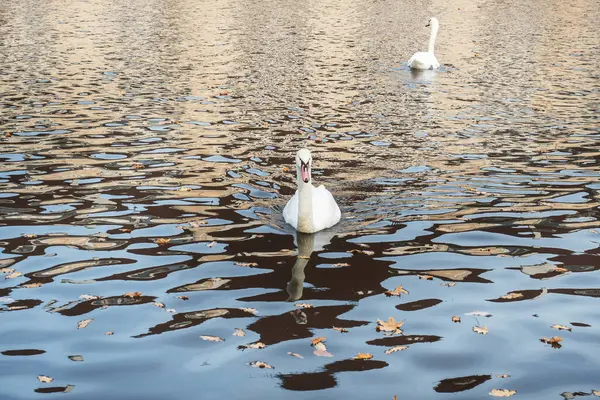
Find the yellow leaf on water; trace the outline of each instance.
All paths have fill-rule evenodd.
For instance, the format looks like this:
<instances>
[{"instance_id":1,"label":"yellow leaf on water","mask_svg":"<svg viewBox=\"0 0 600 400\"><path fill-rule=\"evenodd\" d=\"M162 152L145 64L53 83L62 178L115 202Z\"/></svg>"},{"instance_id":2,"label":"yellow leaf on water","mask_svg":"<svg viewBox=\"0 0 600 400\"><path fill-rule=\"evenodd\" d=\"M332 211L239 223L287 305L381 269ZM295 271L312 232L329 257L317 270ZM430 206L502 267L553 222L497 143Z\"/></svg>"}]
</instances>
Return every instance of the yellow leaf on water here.
<instances>
[{"instance_id":1,"label":"yellow leaf on water","mask_svg":"<svg viewBox=\"0 0 600 400\"><path fill-rule=\"evenodd\" d=\"M486 326L478 327L480 326L475 326L471 329L476 333L485 335L490 332Z\"/></svg>"},{"instance_id":2,"label":"yellow leaf on water","mask_svg":"<svg viewBox=\"0 0 600 400\"><path fill-rule=\"evenodd\" d=\"M461 322L461 318L457 316L452 316L452 322L456 323L460 323Z\"/></svg>"},{"instance_id":3,"label":"yellow leaf on water","mask_svg":"<svg viewBox=\"0 0 600 400\"><path fill-rule=\"evenodd\" d=\"M264 368L269 369L273 369L273 367L268 364L265 363L260 361L254 361L250 363L251 366L263 369Z\"/></svg>"},{"instance_id":4,"label":"yellow leaf on water","mask_svg":"<svg viewBox=\"0 0 600 400\"><path fill-rule=\"evenodd\" d=\"M572 331L572 328L563 325L555 324L550 327L556 329L560 330L563 330Z\"/></svg>"},{"instance_id":5,"label":"yellow leaf on water","mask_svg":"<svg viewBox=\"0 0 600 400\"><path fill-rule=\"evenodd\" d=\"M82 329L87 327L93 320L94 319L84 319L86 320L79 321L78 324L78 329Z\"/></svg>"},{"instance_id":6,"label":"yellow leaf on water","mask_svg":"<svg viewBox=\"0 0 600 400\"><path fill-rule=\"evenodd\" d=\"M393 332L395 334L401 334L402 332L403 331L399 328L403 325L404 321L396 322L393 317L389 317L387 321L377 320L378 326L377 324L376 330L379 331Z\"/></svg>"},{"instance_id":7,"label":"yellow leaf on water","mask_svg":"<svg viewBox=\"0 0 600 400\"><path fill-rule=\"evenodd\" d=\"M199 337L205 341L222 342L224 341L224 339L216 336L203 335Z\"/></svg>"},{"instance_id":8,"label":"yellow leaf on water","mask_svg":"<svg viewBox=\"0 0 600 400\"><path fill-rule=\"evenodd\" d=\"M352 359L357 360L365 360L372 359L373 357L373 355L366 353L359 353Z\"/></svg>"},{"instance_id":9,"label":"yellow leaf on water","mask_svg":"<svg viewBox=\"0 0 600 400\"><path fill-rule=\"evenodd\" d=\"M54 379L51 377L42 375L38 375L38 380L43 383L49 383L53 381Z\"/></svg>"},{"instance_id":10,"label":"yellow leaf on water","mask_svg":"<svg viewBox=\"0 0 600 400\"><path fill-rule=\"evenodd\" d=\"M334 327L331 329L333 329L342 333L347 333L348 331L347 329L339 327Z\"/></svg>"},{"instance_id":11,"label":"yellow leaf on water","mask_svg":"<svg viewBox=\"0 0 600 400\"><path fill-rule=\"evenodd\" d=\"M385 295L388 296L400 296L403 294L409 295L408 294L410 293L405 289L404 289L402 285L397 286L394 290L390 291L389 290L385 292Z\"/></svg>"},{"instance_id":12,"label":"yellow leaf on water","mask_svg":"<svg viewBox=\"0 0 600 400\"><path fill-rule=\"evenodd\" d=\"M385 354L388 355L395 352L402 351L408 349L408 346L403 345L399 345L390 348L385 351Z\"/></svg>"},{"instance_id":13,"label":"yellow leaf on water","mask_svg":"<svg viewBox=\"0 0 600 400\"><path fill-rule=\"evenodd\" d=\"M500 389L492 389L489 393L489 395L496 397L509 397L517 393L516 390Z\"/></svg>"}]
</instances>

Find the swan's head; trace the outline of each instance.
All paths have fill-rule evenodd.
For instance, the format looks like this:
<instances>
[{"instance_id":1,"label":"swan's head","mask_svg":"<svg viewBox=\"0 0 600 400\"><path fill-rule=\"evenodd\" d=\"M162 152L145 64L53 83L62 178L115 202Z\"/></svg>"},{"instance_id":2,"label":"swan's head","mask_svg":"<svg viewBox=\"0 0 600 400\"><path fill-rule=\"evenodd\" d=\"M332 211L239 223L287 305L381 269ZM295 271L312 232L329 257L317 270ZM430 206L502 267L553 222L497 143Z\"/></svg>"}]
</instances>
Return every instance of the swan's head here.
<instances>
[{"instance_id":1,"label":"swan's head","mask_svg":"<svg viewBox=\"0 0 600 400\"><path fill-rule=\"evenodd\" d=\"M437 18L435 17L431 17L426 27L432 27L432 29L437 29L439 25L439 22Z\"/></svg>"},{"instance_id":2,"label":"swan's head","mask_svg":"<svg viewBox=\"0 0 600 400\"><path fill-rule=\"evenodd\" d=\"M298 178L299 182L301 181L308 184L311 180L311 167L312 159L311 154L309 150L304 148L297 152L296 159L296 165Z\"/></svg>"}]
</instances>

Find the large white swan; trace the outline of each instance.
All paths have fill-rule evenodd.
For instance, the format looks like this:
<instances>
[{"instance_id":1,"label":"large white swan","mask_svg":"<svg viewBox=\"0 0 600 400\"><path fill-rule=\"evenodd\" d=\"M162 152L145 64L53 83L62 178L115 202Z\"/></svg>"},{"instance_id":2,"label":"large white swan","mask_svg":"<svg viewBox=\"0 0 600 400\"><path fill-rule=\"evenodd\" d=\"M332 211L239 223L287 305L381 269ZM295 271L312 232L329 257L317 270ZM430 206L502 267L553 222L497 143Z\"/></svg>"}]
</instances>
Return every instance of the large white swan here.
<instances>
[{"instance_id":1,"label":"large white swan","mask_svg":"<svg viewBox=\"0 0 600 400\"><path fill-rule=\"evenodd\" d=\"M439 25L438 18L432 17L426 27L431 26L431 32L427 52L417 52L409 59L408 64L410 68L422 70L437 69L440 65L437 59L434 54L434 47Z\"/></svg>"},{"instance_id":2,"label":"large white swan","mask_svg":"<svg viewBox=\"0 0 600 400\"><path fill-rule=\"evenodd\" d=\"M311 152L307 149L302 149L297 152L296 159L296 164L298 188L296 192L286 205L283 211L284 220L298 231L304 233L314 233L333 226L338 223L341 217L341 212L335 200L332 195L323 185L315 188L312 184L312 175L311 171L312 161Z\"/></svg>"}]
</instances>

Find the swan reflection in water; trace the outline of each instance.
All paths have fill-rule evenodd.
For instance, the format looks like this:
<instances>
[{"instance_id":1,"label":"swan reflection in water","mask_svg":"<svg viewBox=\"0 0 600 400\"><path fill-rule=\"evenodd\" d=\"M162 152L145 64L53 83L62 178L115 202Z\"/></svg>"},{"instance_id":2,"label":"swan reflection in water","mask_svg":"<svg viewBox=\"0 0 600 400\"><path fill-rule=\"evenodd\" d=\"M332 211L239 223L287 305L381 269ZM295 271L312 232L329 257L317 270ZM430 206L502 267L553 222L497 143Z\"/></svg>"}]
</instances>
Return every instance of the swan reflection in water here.
<instances>
[{"instance_id":1,"label":"swan reflection in water","mask_svg":"<svg viewBox=\"0 0 600 400\"><path fill-rule=\"evenodd\" d=\"M338 232L335 230L326 230L311 234L306 234L298 232L295 233L295 243L298 249L298 255L291 272L291 279L288 283L286 289L289 296L286 301L291 302L296 301L302 298L304 281L306 276L304 270L308 263L313 252L322 250L330 243L332 239Z\"/></svg>"}]
</instances>

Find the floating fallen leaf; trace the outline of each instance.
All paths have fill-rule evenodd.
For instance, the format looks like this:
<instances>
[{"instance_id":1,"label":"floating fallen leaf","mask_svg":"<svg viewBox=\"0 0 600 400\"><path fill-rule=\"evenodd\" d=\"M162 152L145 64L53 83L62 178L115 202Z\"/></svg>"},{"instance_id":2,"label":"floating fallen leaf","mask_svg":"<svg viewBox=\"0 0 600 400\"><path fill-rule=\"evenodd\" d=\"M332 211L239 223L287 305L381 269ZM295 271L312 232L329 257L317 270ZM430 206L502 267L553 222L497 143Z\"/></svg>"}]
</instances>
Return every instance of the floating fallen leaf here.
<instances>
[{"instance_id":1,"label":"floating fallen leaf","mask_svg":"<svg viewBox=\"0 0 600 400\"><path fill-rule=\"evenodd\" d=\"M402 332L403 331L399 328L403 325L404 321L396 322L393 317L389 317L387 321L377 320L378 326L377 324L376 330L379 331L393 332L395 334L401 334Z\"/></svg>"},{"instance_id":2,"label":"floating fallen leaf","mask_svg":"<svg viewBox=\"0 0 600 400\"><path fill-rule=\"evenodd\" d=\"M256 315L259 312L254 308L240 308L240 310L241 310L248 313Z\"/></svg>"},{"instance_id":3,"label":"floating fallen leaf","mask_svg":"<svg viewBox=\"0 0 600 400\"><path fill-rule=\"evenodd\" d=\"M180 296L175 296L179 299L184 300L189 300L189 297L184 295Z\"/></svg>"},{"instance_id":4,"label":"floating fallen leaf","mask_svg":"<svg viewBox=\"0 0 600 400\"><path fill-rule=\"evenodd\" d=\"M160 308L165 308L165 304L161 302L154 302L153 305Z\"/></svg>"},{"instance_id":5,"label":"floating fallen leaf","mask_svg":"<svg viewBox=\"0 0 600 400\"><path fill-rule=\"evenodd\" d=\"M304 357L296 353L292 352L288 352L287 354L291 356L297 357L298 358L303 359Z\"/></svg>"},{"instance_id":6,"label":"floating fallen leaf","mask_svg":"<svg viewBox=\"0 0 600 400\"><path fill-rule=\"evenodd\" d=\"M386 296L400 296L403 294L404 294L408 295L409 293L407 290L402 287L402 285L397 286L394 290L390 291L389 290L385 292Z\"/></svg>"},{"instance_id":7,"label":"floating fallen leaf","mask_svg":"<svg viewBox=\"0 0 600 400\"><path fill-rule=\"evenodd\" d=\"M342 333L347 333L348 331L347 329L339 327L334 327L331 329L333 329Z\"/></svg>"},{"instance_id":8,"label":"floating fallen leaf","mask_svg":"<svg viewBox=\"0 0 600 400\"><path fill-rule=\"evenodd\" d=\"M83 294L79 296L80 299L88 301L91 300L95 300L100 298L100 296L90 295L87 294Z\"/></svg>"},{"instance_id":9,"label":"floating fallen leaf","mask_svg":"<svg viewBox=\"0 0 600 400\"><path fill-rule=\"evenodd\" d=\"M283 172L289 172L289 168L287 167L283 167Z\"/></svg>"},{"instance_id":10,"label":"floating fallen leaf","mask_svg":"<svg viewBox=\"0 0 600 400\"><path fill-rule=\"evenodd\" d=\"M140 292L129 292L122 295L125 297L133 298L137 298L141 297L142 293Z\"/></svg>"},{"instance_id":11,"label":"floating fallen leaf","mask_svg":"<svg viewBox=\"0 0 600 400\"><path fill-rule=\"evenodd\" d=\"M461 318L457 316L452 316L451 319L452 317L452 322L456 323L460 323L461 322Z\"/></svg>"},{"instance_id":12,"label":"floating fallen leaf","mask_svg":"<svg viewBox=\"0 0 600 400\"><path fill-rule=\"evenodd\" d=\"M552 347L558 348L562 345L558 344L562 341L562 338L558 336L553 336L555 337L548 338L544 337L540 339L541 342L552 345Z\"/></svg>"},{"instance_id":13,"label":"floating fallen leaf","mask_svg":"<svg viewBox=\"0 0 600 400\"><path fill-rule=\"evenodd\" d=\"M223 342L224 340L225 339L216 336L202 335L200 338L207 341L219 342Z\"/></svg>"},{"instance_id":14,"label":"floating fallen leaf","mask_svg":"<svg viewBox=\"0 0 600 400\"><path fill-rule=\"evenodd\" d=\"M210 248L214 247L215 246L217 242L213 241L209 243L206 245L206 246Z\"/></svg>"},{"instance_id":15,"label":"floating fallen leaf","mask_svg":"<svg viewBox=\"0 0 600 400\"><path fill-rule=\"evenodd\" d=\"M403 351L409 348L407 347L409 346L400 345L399 346L395 346L390 348L385 351L385 354L388 355L394 353L394 352Z\"/></svg>"},{"instance_id":16,"label":"floating fallen leaf","mask_svg":"<svg viewBox=\"0 0 600 400\"><path fill-rule=\"evenodd\" d=\"M235 262L235 265L239 266L248 267L254 267L258 266L258 264L254 262L250 262L246 263L242 262Z\"/></svg>"},{"instance_id":17,"label":"floating fallen leaf","mask_svg":"<svg viewBox=\"0 0 600 400\"><path fill-rule=\"evenodd\" d=\"M246 333L240 328L235 328L233 335L234 336L242 337L246 335Z\"/></svg>"},{"instance_id":18,"label":"floating fallen leaf","mask_svg":"<svg viewBox=\"0 0 600 400\"><path fill-rule=\"evenodd\" d=\"M313 308L313 305L308 303L298 303L294 305L297 307L302 308Z\"/></svg>"},{"instance_id":19,"label":"floating fallen leaf","mask_svg":"<svg viewBox=\"0 0 600 400\"><path fill-rule=\"evenodd\" d=\"M318 338L313 338L311 341L312 346L314 346L325 341L326 341L326 337L316 337Z\"/></svg>"},{"instance_id":20,"label":"floating fallen leaf","mask_svg":"<svg viewBox=\"0 0 600 400\"><path fill-rule=\"evenodd\" d=\"M560 267L555 267L554 270L556 272L565 273L570 271L566 268Z\"/></svg>"},{"instance_id":21,"label":"floating fallen leaf","mask_svg":"<svg viewBox=\"0 0 600 400\"><path fill-rule=\"evenodd\" d=\"M516 390L500 389L492 389L489 393L489 395L496 397L509 397L517 393Z\"/></svg>"},{"instance_id":22,"label":"floating fallen leaf","mask_svg":"<svg viewBox=\"0 0 600 400\"><path fill-rule=\"evenodd\" d=\"M84 360L83 356L79 355L72 355L67 357L69 358L69 359L76 362L83 362Z\"/></svg>"},{"instance_id":23,"label":"floating fallen leaf","mask_svg":"<svg viewBox=\"0 0 600 400\"><path fill-rule=\"evenodd\" d=\"M54 379L51 377L42 375L38 375L38 380L43 383L49 383L53 381Z\"/></svg>"},{"instance_id":24,"label":"floating fallen leaf","mask_svg":"<svg viewBox=\"0 0 600 400\"><path fill-rule=\"evenodd\" d=\"M257 342L249 344L245 347L249 348L256 349L261 349L266 347L267 346L263 343L261 342Z\"/></svg>"},{"instance_id":25,"label":"floating fallen leaf","mask_svg":"<svg viewBox=\"0 0 600 400\"><path fill-rule=\"evenodd\" d=\"M563 330L572 331L572 328L563 325L555 324L550 327L556 329L560 330Z\"/></svg>"},{"instance_id":26,"label":"floating fallen leaf","mask_svg":"<svg viewBox=\"0 0 600 400\"><path fill-rule=\"evenodd\" d=\"M478 327L480 326L475 326L471 329L476 333L485 335L486 334L490 332L486 326Z\"/></svg>"},{"instance_id":27,"label":"floating fallen leaf","mask_svg":"<svg viewBox=\"0 0 600 400\"><path fill-rule=\"evenodd\" d=\"M502 299L513 299L522 298L523 296L523 294L522 293L514 292L513 293L509 293L500 297Z\"/></svg>"},{"instance_id":28,"label":"floating fallen leaf","mask_svg":"<svg viewBox=\"0 0 600 400\"><path fill-rule=\"evenodd\" d=\"M129 228L120 228L119 231L125 233L129 233L133 230Z\"/></svg>"},{"instance_id":29,"label":"floating fallen leaf","mask_svg":"<svg viewBox=\"0 0 600 400\"><path fill-rule=\"evenodd\" d=\"M38 288L42 286L42 283L40 282L33 282L35 283L30 283L24 284L20 287L27 288Z\"/></svg>"},{"instance_id":30,"label":"floating fallen leaf","mask_svg":"<svg viewBox=\"0 0 600 400\"><path fill-rule=\"evenodd\" d=\"M16 278L23 275L21 274L23 273L16 271L5 276L5 279L12 279Z\"/></svg>"},{"instance_id":31,"label":"floating fallen leaf","mask_svg":"<svg viewBox=\"0 0 600 400\"><path fill-rule=\"evenodd\" d=\"M110 331L108 331L104 334L107 336L109 336L114 335L114 332Z\"/></svg>"},{"instance_id":32,"label":"floating fallen leaf","mask_svg":"<svg viewBox=\"0 0 600 400\"><path fill-rule=\"evenodd\" d=\"M6 274L10 274L16 271L15 270L15 269L7 267L5 267L0 269L0 273Z\"/></svg>"},{"instance_id":33,"label":"floating fallen leaf","mask_svg":"<svg viewBox=\"0 0 600 400\"><path fill-rule=\"evenodd\" d=\"M168 238L160 238L155 240L155 243L161 246L168 244L170 241L170 239Z\"/></svg>"},{"instance_id":34,"label":"floating fallen leaf","mask_svg":"<svg viewBox=\"0 0 600 400\"><path fill-rule=\"evenodd\" d=\"M259 361L254 361L249 364L254 367L261 368L273 369L273 367L263 362Z\"/></svg>"},{"instance_id":35,"label":"floating fallen leaf","mask_svg":"<svg viewBox=\"0 0 600 400\"><path fill-rule=\"evenodd\" d=\"M491 317L492 315L491 313L480 311L473 311L475 312L471 312L465 313L465 315L479 317Z\"/></svg>"},{"instance_id":36,"label":"floating fallen leaf","mask_svg":"<svg viewBox=\"0 0 600 400\"><path fill-rule=\"evenodd\" d=\"M87 327L93 320L94 319L84 319L86 320L79 321L78 324L78 329L82 329Z\"/></svg>"},{"instance_id":37,"label":"floating fallen leaf","mask_svg":"<svg viewBox=\"0 0 600 400\"><path fill-rule=\"evenodd\" d=\"M347 263L336 263L332 265L334 266L332 267L347 267L351 265Z\"/></svg>"},{"instance_id":38,"label":"floating fallen leaf","mask_svg":"<svg viewBox=\"0 0 600 400\"><path fill-rule=\"evenodd\" d=\"M4 136L8 138L12 136L12 133L10 132L4 132Z\"/></svg>"},{"instance_id":39,"label":"floating fallen leaf","mask_svg":"<svg viewBox=\"0 0 600 400\"><path fill-rule=\"evenodd\" d=\"M446 283L441 283L441 287L442 286L452 287L456 285L456 282L444 282Z\"/></svg>"},{"instance_id":40,"label":"floating fallen leaf","mask_svg":"<svg viewBox=\"0 0 600 400\"><path fill-rule=\"evenodd\" d=\"M132 164L132 166L134 169L140 169L144 168L144 164L140 163L136 163Z\"/></svg>"},{"instance_id":41,"label":"floating fallen leaf","mask_svg":"<svg viewBox=\"0 0 600 400\"><path fill-rule=\"evenodd\" d=\"M373 357L373 355L366 353L359 353L352 359L357 360L365 360L372 359Z\"/></svg>"},{"instance_id":42,"label":"floating fallen leaf","mask_svg":"<svg viewBox=\"0 0 600 400\"><path fill-rule=\"evenodd\" d=\"M433 280L433 276L427 275L417 275L419 279L426 280Z\"/></svg>"},{"instance_id":43,"label":"floating fallen leaf","mask_svg":"<svg viewBox=\"0 0 600 400\"><path fill-rule=\"evenodd\" d=\"M511 376L508 374L497 374L499 375L495 375L495 377L501 379L505 379Z\"/></svg>"}]
</instances>

